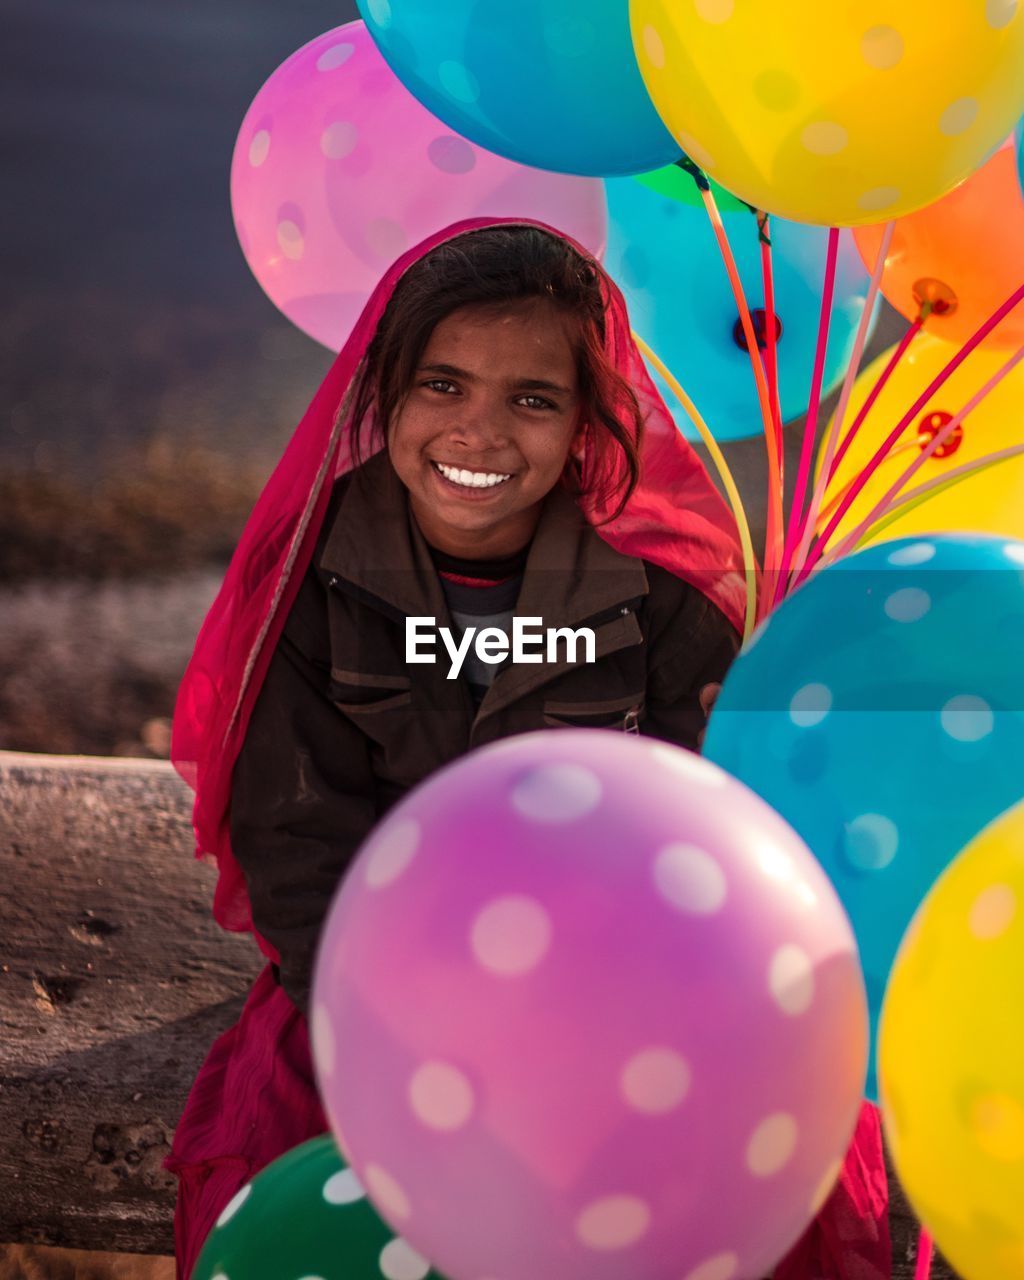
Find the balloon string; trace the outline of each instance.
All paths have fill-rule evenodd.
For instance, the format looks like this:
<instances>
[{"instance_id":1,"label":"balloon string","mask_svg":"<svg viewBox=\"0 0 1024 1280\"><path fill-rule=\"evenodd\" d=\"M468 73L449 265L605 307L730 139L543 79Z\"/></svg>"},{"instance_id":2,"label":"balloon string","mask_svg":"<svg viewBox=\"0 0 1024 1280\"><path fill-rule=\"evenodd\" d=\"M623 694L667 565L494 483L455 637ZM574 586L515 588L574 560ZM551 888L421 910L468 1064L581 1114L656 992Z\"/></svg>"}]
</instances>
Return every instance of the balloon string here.
<instances>
[{"instance_id":1,"label":"balloon string","mask_svg":"<svg viewBox=\"0 0 1024 1280\"><path fill-rule=\"evenodd\" d=\"M773 422L766 375L739 273L714 196L710 188L697 183L721 253L737 305L756 384L768 456L768 489L765 570L769 579L778 569L782 548L782 516L783 480L781 459ZM763 616L770 608L770 592L763 591L759 601L759 616Z\"/></svg>"},{"instance_id":2,"label":"balloon string","mask_svg":"<svg viewBox=\"0 0 1024 1280\"><path fill-rule=\"evenodd\" d=\"M835 560L846 554L853 547L868 528L886 513L892 501L924 463L949 439L964 420L1024 358L1024 347L1022 345L950 420L943 426L920 452L918 457L909 465L893 483L882 498L872 508L868 515L839 545L829 558Z\"/></svg>"},{"instance_id":3,"label":"balloon string","mask_svg":"<svg viewBox=\"0 0 1024 1280\"><path fill-rule=\"evenodd\" d=\"M914 1276L914 1280L929 1280L931 1273L931 1266L933 1258L934 1248L932 1238L924 1227L921 1227L919 1234L917 1258Z\"/></svg>"},{"instance_id":4,"label":"balloon string","mask_svg":"<svg viewBox=\"0 0 1024 1280\"><path fill-rule=\"evenodd\" d=\"M932 381L888 435L865 468L860 473L851 489L839 506L796 576L794 587L799 586L815 563L819 560L833 532L878 465L908 425L970 354L1024 297L1024 284L1021 284L975 333Z\"/></svg>"},{"instance_id":5,"label":"balloon string","mask_svg":"<svg viewBox=\"0 0 1024 1280\"><path fill-rule=\"evenodd\" d=\"M831 481L861 426L908 349L912 341L921 330L930 311L930 307L921 312L901 339L891 356L843 439L829 469L828 481Z\"/></svg>"},{"instance_id":6,"label":"balloon string","mask_svg":"<svg viewBox=\"0 0 1024 1280\"><path fill-rule=\"evenodd\" d=\"M885 228L858 326L853 347L841 390L838 406L828 433L820 472L806 511L800 516L799 543L789 569L791 573L799 570L805 562L826 490L831 461L846 412L866 342L895 226L891 220ZM797 517L798 513L795 507L792 516Z\"/></svg>"},{"instance_id":7,"label":"balloon string","mask_svg":"<svg viewBox=\"0 0 1024 1280\"><path fill-rule=\"evenodd\" d=\"M777 447L780 460L780 467L784 469L784 455L782 439L782 418L778 380L777 335L770 216L767 212L759 211L757 216L761 254L764 301L766 317L766 369Z\"/></svg>"},{"instance_id":8,"label":"balloon string","mask_svg":"<svg viewBox=\"0 0 1024 1280\"><path fill-rule=\"evenodd\" d=\"M758 600L757 581L757 565L748 521L743 503L731 472L718 444L692 399L662 360L637 333L633 332L633 338L639 350L662 376L694 424L709 452L721 478L736 521L743 554L746 591L746 609L743 638L744 644L748 641L756 625Z\"/></svg>"},{"instance_id":9,"label":"balloon string","mask_svg":"<svg viewBox=\"0 0 1024 1280\"><path fill-rule=\"evenodd\" d=\"M855 473L830 500L823 507L817 517L815 533L819 534L827 521L856 480ZM894 447L887 456L890 460L903 454L920 447L916 439Z\"/></svg>"},{"instance_id":10,"label":"balloon string","mask_svg":"<svg viewBox=\"0 0 1024 1280\"><path fill-rule=\"evenodd\" d=\"M994 452L972 462L959 466L944 476L915 487L893 503L882 517L866 531L854 549L858 549L879 535L886 528L902 516L965 479L997 465L1001 462L1024 454L1024 444ZM823 557L812 572L818 572L839 557L831 557L827 560Z\"/></svg>"},{"instance_id":11,"label":"balloon string","mask_svg":"<svg viewBox=\"0 0 1024 1280\"><path fill-rule=\"evenodd\" d=\"M803 529L801 518L809 473L814 441L816 437L831 316L834 302L839 236L839 227L831 227L829 233L817 342L808 408L804 426L800 461L782 559L773 592L773 604L777 605L783 596L790 563L792 559L798 538Z\"/></svg>"}]
</instances>

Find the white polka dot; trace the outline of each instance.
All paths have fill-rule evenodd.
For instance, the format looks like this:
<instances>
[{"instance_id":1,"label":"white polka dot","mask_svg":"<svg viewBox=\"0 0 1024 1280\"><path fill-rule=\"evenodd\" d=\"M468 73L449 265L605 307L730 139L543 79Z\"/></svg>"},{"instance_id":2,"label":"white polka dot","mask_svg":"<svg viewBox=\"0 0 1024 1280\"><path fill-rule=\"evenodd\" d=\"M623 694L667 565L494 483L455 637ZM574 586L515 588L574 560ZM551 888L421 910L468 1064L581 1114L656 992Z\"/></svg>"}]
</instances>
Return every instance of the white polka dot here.
<instances>
[{"instance_id":1,"label":"white polka dot","mask_svg":"<svg viewBox=\"0 0 1024 1280\"><path fill-rule=\"evenodd\" d=\"M414 1113L427 1127L441 1131L450 1132L464 1127L473 1113L475 1102L472 1086L464 1074L456 1068L444 1062L433 1061L425 1063L416 1070L409 1084L409 1100Z\"/></svg>"},{"instance_id":2,"label":"white polka dot","mask_svg":"<svg viewBox=\"0 0 1024 1280\"><path fill-rule=\"evenodd\" d=\"M408 237L402 226L392 218L378 217L368 221L365 231L365 239L369 248L382 259L389 263L399 257L408 248Z\"/></svg>"},{"instance_id":3,"label":"white polka dot","mask_svg":"<svg viewBox=\"0 0 1024 1280\"><path fill-rule=\"evenodd\" d=\"M346 121L335 121L326 127L321 135L320 144L322 153L329 159L339 159L348 156L356 147L358 140L358 130L353 123Z\"/></svg>"},{"instance_id":4,"label":"white polka dot","mask_svg":"<svg viewBox=\"0 0 1024 1280\"><path fill-rule=\"evenodd\" d=\"M814 966L812 960L803 949L793 944L786 944L779 948L772 957L769 970L769 985L773 998L784 1013L793 1017L801 1015L809 1009L813 1001L815 990Z\"/></svg>"},{"instance_id":5,"label":"white polka dot","mask_svg":"<svg viewBox=\"0 0 1024 1280\"><path fill-rule=\"evenodd\" d=\"M424 1280L430 1270L430 1264L403 1239L399 1237L392 1240L384 1247L379 1256L379 1268L384 1280Z\"/></svg>"},{"instance_id":6,"label":"white polka dot","mask_svg":"<svg viewBox=\"0 0 1024 1280\"><path fill-rule=\"evenodd\" d=\"M995 884L984 889L977 897L971 907L969 915L969 928L974 937L982 941L993 940L1003 935L1012 925L1017 913L1017 898L1013 889L1007 884Z\"/></svg>"},{"instance_id":7,"label":"white polka dot","mask_svg":"<svg viewBox=\"0 0 1024 1280\"><path fill-rule=\"evenodd\" d=\"M571 763L546 765L532 770L515 785L510 797L512 805L522 816L540 823L565 823L574 821L593 811L601 801L602 787L599 779L590 769Z\"/></svg>"},{"instance_id":8,"label":"white polka dot","mask_svg":"<svg viewBox=\"0 0 1024 1280\"><path fill-rule=\"evenodd\" d=\"M689 1091L691 1080L691 1070L685 1059L674 1050L655 1046L642 1050L630 1059L623 1070L620 1081L622 1094L630 1107L646 1114L663 1114L673 1110L683 1101Z\"/></svg>"},{"instance_id":9,"label":"white polka dot","mask_svg":"<svg viewBox=\"0 0 1024 1280\"><path fill-rule=\"evenodd\" d=\"M918 542L896 549L887 556L887 562L891 565L901 567L916 566L927 562L934 558L937 550L933 544L926 542Z\"/></svg>"},{"instance_id":10,"label":"white polka dot","mask_svg":"<svg viewBox=\"0 0 1024 1280\"><path fill-rule=\"evenodd\" d=\"M940 713L941 725L946 734L957 741L966 742L978 741L991 733L994 725L994 717L990 706L985 700L977 696L964 694L955 696L946 703Z\"/></svg>"},{"instance_id":11,"label":"white polka dot","mask_svg":"<svg viewBox=\"0 0 1024 1280\"><path fill-rule=\"evenodd\" d=\"M346 63L355 51L354 45L347 43L340 43L331 47L319 56L316 65L319 72L327 72L338 68Z\"/></svg>"},{"instance_id":12,"label":"white polka dot","mask_svg":"<svg viewBox=\"0 0 1024 1280\"><path fill-rule=\"evenodd\" d=\"M704 21L710 24L717 25L727 22L733 15L735 5L733 0L694 0L697 14Z\"/></svg>"},{"instance_id":13,"label":"white polka dot","mask_svg":"<svg viewBox=\"0 0 1024 1280\"><path fill-rule=\"evenodd\" d=\"M252 1193L252 1183L245 1185L229 1202L218 1217L215 1225L219 1228L225 1226L237 1213Z\"/></svg>"},{"instance_id":14,"label":"white polka dot","mask_svg":"<svg viewBox=\"0 0 1024 1280\"><path fill-rule=\"evenodd\" d=\"M475 76L462 64L456 61L447 60L441 63L438 69L438 78L442 88L450 97L463 104L470 105L478 101L480 94L479 84Z\"/></svg>"},{"instance_id":15,"label":"white polka dot","mask_svg":"<svg viewBox=\"0 0 1024 1280\"><path fill-rule=\"evenodd\" d=\"M695 845L677 843L664 847L656 857L653 869L655 885L662 898L672 906L691 914L710 915L720 910L727 897L727 882L724 873L716 860L707 852Z\"/></svg>"},{"instance_id":16,"label":"white polka dot","mask_svg":"<svg viewBox=\"0 0 1024 1280\"><path fill-rule=\"evenodd\" d=\"M793 724L798 727L813 727L825 719L832 707L832 692L822 683L812 683L800 688L792 697L789 708L789 715Z\"/></svg>"},{"instance_id":17,"label":"white polka dot","mask_svg":"<svg viewBox=\"0 0 1024 1280\"><path fill-rule=\"evenodd\" d=\"M473 922L471 932L471 948L479 964L495 975L506 977L525 975L537 967L550 947L552 935L552 924L546 911L534 898L518 895L510 895L493 900L480 911Z\"/></svg>"},{"instance_id":18,"label":"white polka dot","mask_svg":"<svg viewBox=\"0 0 1024 1280\"><path fill-rule=\"evenodd\" d=\"M421 832L420 825L415 819L407 818L386 825L371 846L365 863L364 880L368 887L375 890L390 886L402 876L416 855L419 845Z\"/></svg>"},{"instance_id":19,"label":"white polka dot","mask_svg":"<svg viewBox=\"0 0 1024 1280\"><path fill-rule=\"evenodd\" d=\"M307 1275L299 1278L299 1280L324 1280L324 1277L317 1275Z\"/></svg>"},{"instance_id":20,"label":"white polka dot","mask_svg":"<svg viewBox=\"0 0 1024 1280\"><path fill-rule=\"evenodd\" d=\"M265 161L269 153L271 142L271 136L268 130L259 130L251 139L248 155L249 162L252 167L259 168Z\"/></svg>"},{"instance_id":21,"label":"white polka dot","mask_svg":"<svg viewBox=\"0 0 1024 1280\"><path fill-rule=\"evenodd\" d=\"M1016 564L1024 566L1024 543L1016 542L1005 544L1003 548L1004 556Z\"/></svg>"},{"instance_id":22,"label":"white polka dot","mask_svg":"<svg viewBox=\"0 0 1024 1280\"><path fill-rule=\"evenodd\" d=\"M812 1214L816 1216L821 1209L833 1190L842 1171L843 1163L842 1159L836 1159L828 1168L818 1183L812 1196L809 1207Z\"/></svg>"},{"instance_id":23,"label":"white polka dot","mask_svg":"<svg viewBox=\"0 0 1024 1280\"><path fill-rule=\"evenodd\" d=\"M703 785L718 788L726 787L729 783L729 775L722 769L695 753L684 748L658 744L650 745L650 755L661 764L670 769L678 775L692 780Z\"/></svg>"},{"instance_id":24,"label":"white polka dot","mask_svg":"<svg viewBox=\"0 0 1024 1280\"><path fill-rule=\"evenodd\" d=\"M576 1222L576 1234L581 1243L592 1249L605 1251L625 1248L641 1239L647 1233L651 1216L649 1208L643 1200L631 1195L612 1195L594 1202L581 1212Z\"/></svg>"},{"instance_id":25,"label":"white polka dot","mask_svg":"<svg viewBox=\"0 0 1024 1280\"><path fill-rule=\"evenodd\" d=\"M318 1004L312 1010L310 1022L310 1034L314 1059L321 1075L326 1079L333 1075L336 1063L336 1050L334 1034L329 1014L325 1006Z\"/></svg>"},{"instance_id":26,"label":"white polka dot","mask_svg":"<svg viewBox=\"0 0 1024 1280\"><path fill-rule=\"evenodd\" d=\"M646 25L643 30L642 41L647 58L654 67L658 69L664 68L666 60L664 44L660 34L654 26Z\"/></svg>"},{"instance_id":27,"label":"white polka dot","mask_svg":"<svg viewBox=\"0 0 1024 1280\"><path fill-rule=\"evenodd\" d=\"M844 852L848 861L854 868L864 871L880 871L890 865L896 854L899 842L898 828L888 817L874 813L864 813L844 825Z\"/></svg>"},{"instance_id":28,"label":"white polka dot","mask_svg":"<svg viewBox=\"0 0 1024 1280\"><path fill-rule=\"evenodd\" d=\"M685 1280L733 1280L739 1267L739 1258L734 1252L723 1252L707 1259L686 1274Z\"/></svg>"},{"instance_id":29,"label":"white polka dot","mask_svg":"<svg viewBox=\"0 0 1024 1280\"><path fill-rule=\"evenodd\" d=\"M385 29L391 25L392 19L392 11L389 0L367 0L367 11L372 22L380 28Z\"/></svg>"},{"instance_id":30,"label":"white polka dot","mask_svg":"<svg viewBox=\"0 0 1024 1280\"><path fill-rule=\"evenodd\" d=\"M776 1113L769 1116L758 1125L748 1143L746 1154L746 1164L749 1171L756 1177L769 1177L779 1172L790 1160L795 1150L798 1134L796 1119L788 1113Z\"/></svg>"},{"instance_id":31,"label":"white polka dot","mask_svg":"<svg viewBox=\"0 0 1024 1280\"><path fill-rule=\"evenodd\" d=\"M884 605L884 611L889 618L899 623L911 623L925 616L931 608L931 598L929 593L919 588L909 587L895 591L888 596Z\"/></svg>"},{"instance_id":32,"label":"white polka dot","mask_svg":"<svg viewBox=\"0 0 1024 1280\"><path fill-rule=\"evenodd\" d=\"M801 143L806 151L812 154L824 156L838 154L848 146L849 138L847 130L836 122L815 122L806 126L801 133Z\"/></svg>"},{"instance_id":33,"label":"white polka dot","mask_svg":"<svg viewBox=\"0 0 1024 1280\"><path fill-rule=\"evenodd\" d=\"M964 132L974 124L979 111L979 102L974 97L963 97L953 102L943 111L939 124L940 131L947 136L955 136Z\"/></svg>"},{"instance_id":34,"label":"white polka dot","mask_svg":"<svg viewBox=\"0 0 1024 1280\"><path fill-rule=\"evenodd\" d=\"M346 1168L332 1175L324 1185L322 1191L323 1199L332 1206L342 1206L357 1202L366 1198L366 1191L354 1170L350 1168Z\"/></svg>"},{"instance_id":35,"label":"white polka dot","mask_svg":"<svg viewBox=\"0 0 1024 1280\"><path fill-rule=\"evenodd\" d=\"M861 53L866 63L876 69L889 69L895 66L902 60L904 53L904 41L900 33L893 27L886 25L877 25L864 32L861 41Z\"/></svg>"},{"instance_id":36,"label":"white polka dot","mask_svg":"<svg viewBox=\"0 0 1024 1280\"><path fill-rule=\"evenodd\" d=\"M858 197L857 204L860 210L870 213L881 212L892 207L900 198L900 190L896 187L883 185L865 191Z\"/></svg>"},{"instance_id":37,"label":"white polka dot","mask_svg":"<svg viewBox=\"0 0 1024 1280\"><path fill-rule=\"evenodd\" d=\"M411 1215L411 1207L409 1199L402 1187L392 1176L379 1166L370 1164L365 1170L365 1183L370 1195L385 1214L400 1220L406 1220Z\"/></svg>"},{"instance_id":38,"label":"white polka dot","mask_svg":"<svg viewBox=\"0 0 1024 1280\"><path fill-rule=\"evenodd\" d=\"M294 221L286 219L280 222L277 227L277 240L279 247L284 255L291 260L299 260L304 254L304 239L301 229Z\"/></svg>"},{"instance_id":39,"label":"white polka dot","mask_svg":"<svg viewBox=\"0 0 1024 1280\"><path fill-rule=\"evenodd\" d=\"M998 30L1008 25L1016 17L1018 6L1018 0L987 0L986 7L986 20L991 27Z\"/></svg>"}]
</instances>

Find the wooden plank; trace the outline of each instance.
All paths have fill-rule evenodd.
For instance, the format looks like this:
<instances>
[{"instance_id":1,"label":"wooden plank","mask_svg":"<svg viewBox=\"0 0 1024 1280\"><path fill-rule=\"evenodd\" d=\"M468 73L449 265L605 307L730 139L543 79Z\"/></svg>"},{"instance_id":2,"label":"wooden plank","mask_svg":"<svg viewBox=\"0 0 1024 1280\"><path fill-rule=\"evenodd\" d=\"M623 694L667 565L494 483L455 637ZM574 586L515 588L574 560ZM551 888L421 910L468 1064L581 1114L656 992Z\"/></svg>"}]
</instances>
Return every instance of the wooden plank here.
<instances>
[{"instance_id":1,"label":"wooden plank","mask_svg":"<svg viewBox=\"0 0 1024 1280\"><path fill-rule=\"evenodd\" d=\"M192 858L191 794L167 762L0 753L0 946L4 950L0 986L0 1182L0 1241L164 1255L172 1252L173 1179L160 1168L192 1081L213 1039L235 1021L261 960L250 938L227 935L210 918L213 872ZM916 1252L917 1222L892 1178L894 1279L912 1280ZM948 1280L954 1273L937 1260L933 1280Z\"/></svg>"},{"instance_id":2,"label":"wooden plank","mask_svg":"<svg viewBox=\"0 0 1024 1280\"><path fill-rule=\"evenodd\" d=\"M172 1254L173 1178L160 1168L193 1078L214 1038L234 1021L261 961L251 939L226 936L209 916L213 873L191 856L190 794L168 763L0 754L0 878L5 887L0 913L3 962L0 977L0 1187L0 1240L158 1254Z\"/></svg>"},{"instance_id":3,"label":"wooden plank","mask_svg":"<svg viewBox=\"0 0 1024 1280\"><path fill-rule=\"evenodd\" d=\"M0 1245L0 1280L175 1280L174 1258L60 1249L34 1245Z\"/></svg>"}]
</instances>

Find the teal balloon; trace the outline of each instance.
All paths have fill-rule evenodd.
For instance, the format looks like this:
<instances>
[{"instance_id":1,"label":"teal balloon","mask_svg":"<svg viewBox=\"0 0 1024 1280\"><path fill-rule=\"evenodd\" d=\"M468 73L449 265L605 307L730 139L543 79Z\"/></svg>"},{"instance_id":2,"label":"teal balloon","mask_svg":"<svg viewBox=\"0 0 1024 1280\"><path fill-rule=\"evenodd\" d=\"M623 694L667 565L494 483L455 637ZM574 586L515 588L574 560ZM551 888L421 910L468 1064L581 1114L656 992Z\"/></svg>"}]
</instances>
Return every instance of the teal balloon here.
<instances>
[{"instance_id":1,"label":"teal balloon","mask_svg":"<svg viewBox=\"0 0 1024 1280\"><path fill-rule=\"evenodd\" d=\"M883 996L898 945L921 901L946 866L988 822L1024 797L1024 542L967 534L889 541L845 558L811 578L767 618L729 670L708 725L703 752L764 798L794 827L822 863L850 917L860 946L874 1037ZM785 867L766 850L765 874L785 877ZM878 1097L873 1044L867 1096ZM793 909L814 910L814 903L796 898Z\"/></svg>"},{"instance_id":2,"label":"teal balloon","mask_svg":"<svg viewBox=\"0 0 1024 1280\"><path fill-rule=\"evenodd\" d=\"M440 1280L444 1279L380 1218L355 1175L340 1155L332 1136L325 1135L305 1143L280 1157L243 1187L223 1211L207 1239L190 1280L267 1280L271 1277L298 1280Z\"/></svg>"},{"instance_id":3,"label":"teal balloon","mask_svg":"<svg viewBox=\"0 0 1024 1280\"><path fill-rule=\"evenodd\" d=\"M705 209L692 207L634 178L616 178L605 181L609 212L609 239L604 263L625 294L632 326L666 364L690 396L718 442L762 434L761 413L747 349L733 337L740 314ZM778 343L779 391L784 422L807 410L818 333L828 237L828 229L771 219L775 308L782 327ZM848 364L870 282L849 230L842 230L838 255L835 293L825 367L823 395L841 383ZM763 306L761 247L756 217L748 211L723 212L723 219L751 309ZM698 433L663 380L654 378L687 439L699 439Z\"/></svg>"},{"instance_id":4,"label":"teal balloon","mask_svg":"<svg viewBox=\"0 0 1024 1280\"><path fill-rule=\"evenodd\" d=\"M427 109L461 135L495 153L537 168L588 176L638 173L678 160L681 151L652 105L632 49L628 0L430 0L359 0L359 11L383 55L400 80Z\"/></svg>"}]
</instances>

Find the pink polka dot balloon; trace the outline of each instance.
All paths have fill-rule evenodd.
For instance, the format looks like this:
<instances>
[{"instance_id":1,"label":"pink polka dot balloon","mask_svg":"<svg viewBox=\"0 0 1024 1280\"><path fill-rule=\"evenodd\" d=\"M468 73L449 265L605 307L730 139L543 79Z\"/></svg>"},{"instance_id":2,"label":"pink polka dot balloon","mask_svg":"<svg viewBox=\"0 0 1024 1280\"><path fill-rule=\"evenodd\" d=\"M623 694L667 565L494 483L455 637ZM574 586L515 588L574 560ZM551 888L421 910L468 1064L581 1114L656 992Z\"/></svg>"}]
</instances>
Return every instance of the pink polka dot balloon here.
<instances>
[{"instance_id":1,"label":"pink polka dot balloon","mask_svg":"<svg viewBox=\"0 0 1024 1280\"><path fill-rule=\"evenodd\" d=\"M602 731L563 730L516 737L472 753L435 775L392 810L363 847L332 905L318 957L310 1012L318 1080L336 1137L385 1219L452 1280L751 1280L767 1272L812 1219L837 1177L860 1105L867 1055L866 1003L854 937L830 883L798 836L762 799L708 760L654 740Z\"/></svg>"},{"instance_id":2,"label":"pink polka dot balloon","mask_svg":"<svg viewBox=\"0 0 1024 1280\"><path fill-rule=\"evenodd\" d=\"M231 173L231 198L237 234L250 268L271 300L299 328L331 349L340 350L381 273L403 252L454 221L477 216L528 217L565 230L597 255L604 251L606 212L601 181L539 171L491 154L454 133L417 102L389 68L360 20L325 33L295 52L269 77L247 112L235 145Z\"/></svg>"}]
</instances>

